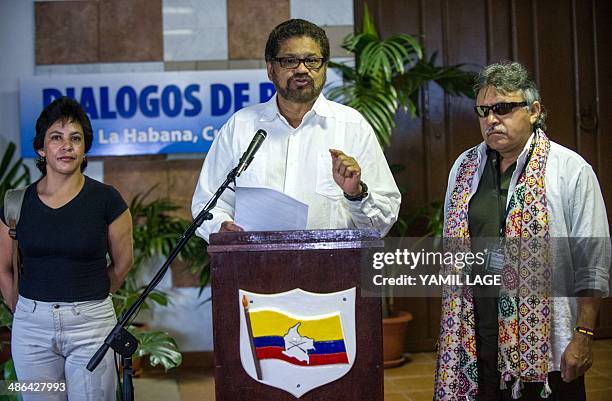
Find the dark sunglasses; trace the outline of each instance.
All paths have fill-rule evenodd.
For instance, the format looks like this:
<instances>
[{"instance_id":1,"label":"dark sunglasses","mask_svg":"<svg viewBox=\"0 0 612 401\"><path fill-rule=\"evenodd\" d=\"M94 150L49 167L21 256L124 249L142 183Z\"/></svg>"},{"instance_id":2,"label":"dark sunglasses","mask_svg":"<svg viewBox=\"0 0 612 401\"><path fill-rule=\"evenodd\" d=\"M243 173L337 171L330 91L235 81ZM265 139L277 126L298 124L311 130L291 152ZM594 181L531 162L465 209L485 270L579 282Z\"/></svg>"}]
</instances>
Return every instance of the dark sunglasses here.
<instances>
[{"instance_id":1,"label":"dark sunglasses","mask_svg":"<svg viewBox=\"0 0 612 401\"><path fill-rule=\"evenodd\" d=\"M505 115L513 111L514 107L522 107L527 106L527 102L523 101L524 102L507 102L499 103L489 106L482 105L480 106L475 106L474 109L477 115L482 118L487 117L491 111L496 115Z\"/></svg>"},{"instance_id":2,"label":"dark sunglasses","mask_svg":"<svg viewBox=\"0 0 612 401\"><path fill-rule=\"evenodd\" d=\"M304 58L292 57L278 57L273 59L278 62L282 68L289 69L293 69L298 67L300 63L303 63L308 70L317 69L321 68L324 62L324 59L319 57L308 57Z\"/></svg>"}]
</instances>

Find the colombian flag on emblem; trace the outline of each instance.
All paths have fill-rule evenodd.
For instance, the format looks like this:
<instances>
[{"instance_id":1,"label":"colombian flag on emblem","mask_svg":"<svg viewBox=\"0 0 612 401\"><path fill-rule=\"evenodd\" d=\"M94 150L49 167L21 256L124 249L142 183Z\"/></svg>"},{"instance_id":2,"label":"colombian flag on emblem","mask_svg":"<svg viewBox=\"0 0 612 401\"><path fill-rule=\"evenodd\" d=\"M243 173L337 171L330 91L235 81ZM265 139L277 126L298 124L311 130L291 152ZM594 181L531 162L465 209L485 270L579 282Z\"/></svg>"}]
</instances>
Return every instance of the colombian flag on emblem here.
<instances>
[{"instance_id":1,"label":"colombian flag on emblem","mask_svg":"<svg viewBox=\"0 0 612 401\"><path fill-rule=\"evenodd\" d=\"M336 314L317 317L304 318L293 316L276 311L266 309L249 312L257 359L279 359L296 365L307 366L316 366L334 364L349 364L345 344L340 315Z\"/></svg>"}]
</instances>

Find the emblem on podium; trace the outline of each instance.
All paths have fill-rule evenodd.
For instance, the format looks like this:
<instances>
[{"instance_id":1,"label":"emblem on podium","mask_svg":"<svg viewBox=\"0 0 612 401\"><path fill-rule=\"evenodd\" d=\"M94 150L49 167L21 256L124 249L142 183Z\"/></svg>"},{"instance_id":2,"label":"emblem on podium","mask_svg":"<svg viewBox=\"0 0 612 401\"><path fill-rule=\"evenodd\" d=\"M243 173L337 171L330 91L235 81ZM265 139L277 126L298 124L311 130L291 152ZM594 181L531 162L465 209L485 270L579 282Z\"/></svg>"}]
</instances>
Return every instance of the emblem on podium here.
<instances>
[{"instance_id":1,"label":"emblem on podium","mask_svg":"<svg viewBox=\"0 0 612 401\"><path fill-rule=\"evenodd\" d=\"M240 354L242 365L247 374L261 383L284 390L299 398L308 391L341 378L352 369L356 354L355 303L356 288L333 293L311 293L298 288L287 292L275 294L259 294L239 289L240 327Z\"/></svg>"}]
</instances>

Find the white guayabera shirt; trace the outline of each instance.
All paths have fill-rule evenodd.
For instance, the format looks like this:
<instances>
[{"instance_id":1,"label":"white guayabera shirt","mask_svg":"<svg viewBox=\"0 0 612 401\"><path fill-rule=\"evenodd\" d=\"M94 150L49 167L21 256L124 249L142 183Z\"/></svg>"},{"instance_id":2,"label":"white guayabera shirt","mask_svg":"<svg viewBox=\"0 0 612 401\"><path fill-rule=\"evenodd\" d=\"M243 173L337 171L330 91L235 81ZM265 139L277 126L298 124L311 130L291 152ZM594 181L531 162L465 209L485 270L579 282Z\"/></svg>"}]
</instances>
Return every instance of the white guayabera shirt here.
<instances>
[{"instance_id":1,"label":"white guayabera shirt","mask_svg":"<svg viewBox=\"0 0 612 401\"><path fill-rule=\"evenodd\" d=\"M609 228L604 201L597 178L592 168L580 155L550 140L550 148L545 173L545 184L551 242L552 265L554 288L561 290L552 300L552 323L551 330L552 358L549 362L549 370L554 371L560 370L560 362L562 354L571 340L576 322L577 308L576 298L567 297L569 290L576 291L587 289L597 289L607 296L609 290L610 256ZM533 133L518 158L516 168L512 176L508 192L506 208L514 193L520 175L527 160L531 143L534 138ZM470 193L470 198L476 193L487 159L487 145L483 142L478 146L479 167L474 177ZM575 243L577 238L591 239L588 246L591 252L586 263L577 263L576 255L572 253L570 243ZM466 150L455 162L449 175L445 204L445 222L450 202L450 198L460 164L465 156Z\"/></svg>"},{"instance_id":2,"label":"white guayabera shirt","mask_svg":"<svg viewBox=\"0 0 612 401\"><path fill-rule=\"evenodd\" d=\"M297 128L293 128L279 112L276 101L276 95L267 102L245 108L235 113L222 128L214 141L204 162L192 201L192 212L195 217L225 179L229 171L238 164L240 158L258 129L264 129L268 135L248 168L237 180L237 186L265 187L280 191L309 205L307 228L314 229L349 228L375 229L383 236L397 219L401 197L380 146L370 125L356 110L328 100L321 94ZM341 189L333 180L330 148L340 150L356 159L362 170L361 178L368 186L368 196L360 201L350 201L345 198ZM210 234L217 232L224 221L233 220L235 200L234 193L228 190L223 194L213 211L214 220L205 222L196 233L207 241Z\"/></svg>"}]
</instances>

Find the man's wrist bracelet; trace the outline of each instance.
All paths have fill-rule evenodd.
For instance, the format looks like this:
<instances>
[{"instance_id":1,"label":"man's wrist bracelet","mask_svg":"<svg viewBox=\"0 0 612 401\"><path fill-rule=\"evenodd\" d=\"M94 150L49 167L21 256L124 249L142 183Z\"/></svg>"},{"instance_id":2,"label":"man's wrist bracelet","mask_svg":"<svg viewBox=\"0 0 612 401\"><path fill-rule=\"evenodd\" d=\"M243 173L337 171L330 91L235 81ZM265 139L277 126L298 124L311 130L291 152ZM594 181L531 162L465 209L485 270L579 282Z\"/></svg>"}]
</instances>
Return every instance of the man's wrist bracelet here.
<instances>
[{"instance_id":1,"label":"man's wrist bracelet","mask_svg":"<svg viewBox=\"0 0 612 401\"><path fill-rule=\"evenodd\" d=\"M576 326L574 330L579 333L589 336L594 336L594 332L593 329L588 328L579 326Z\"/></svg>"}]
</instances>

